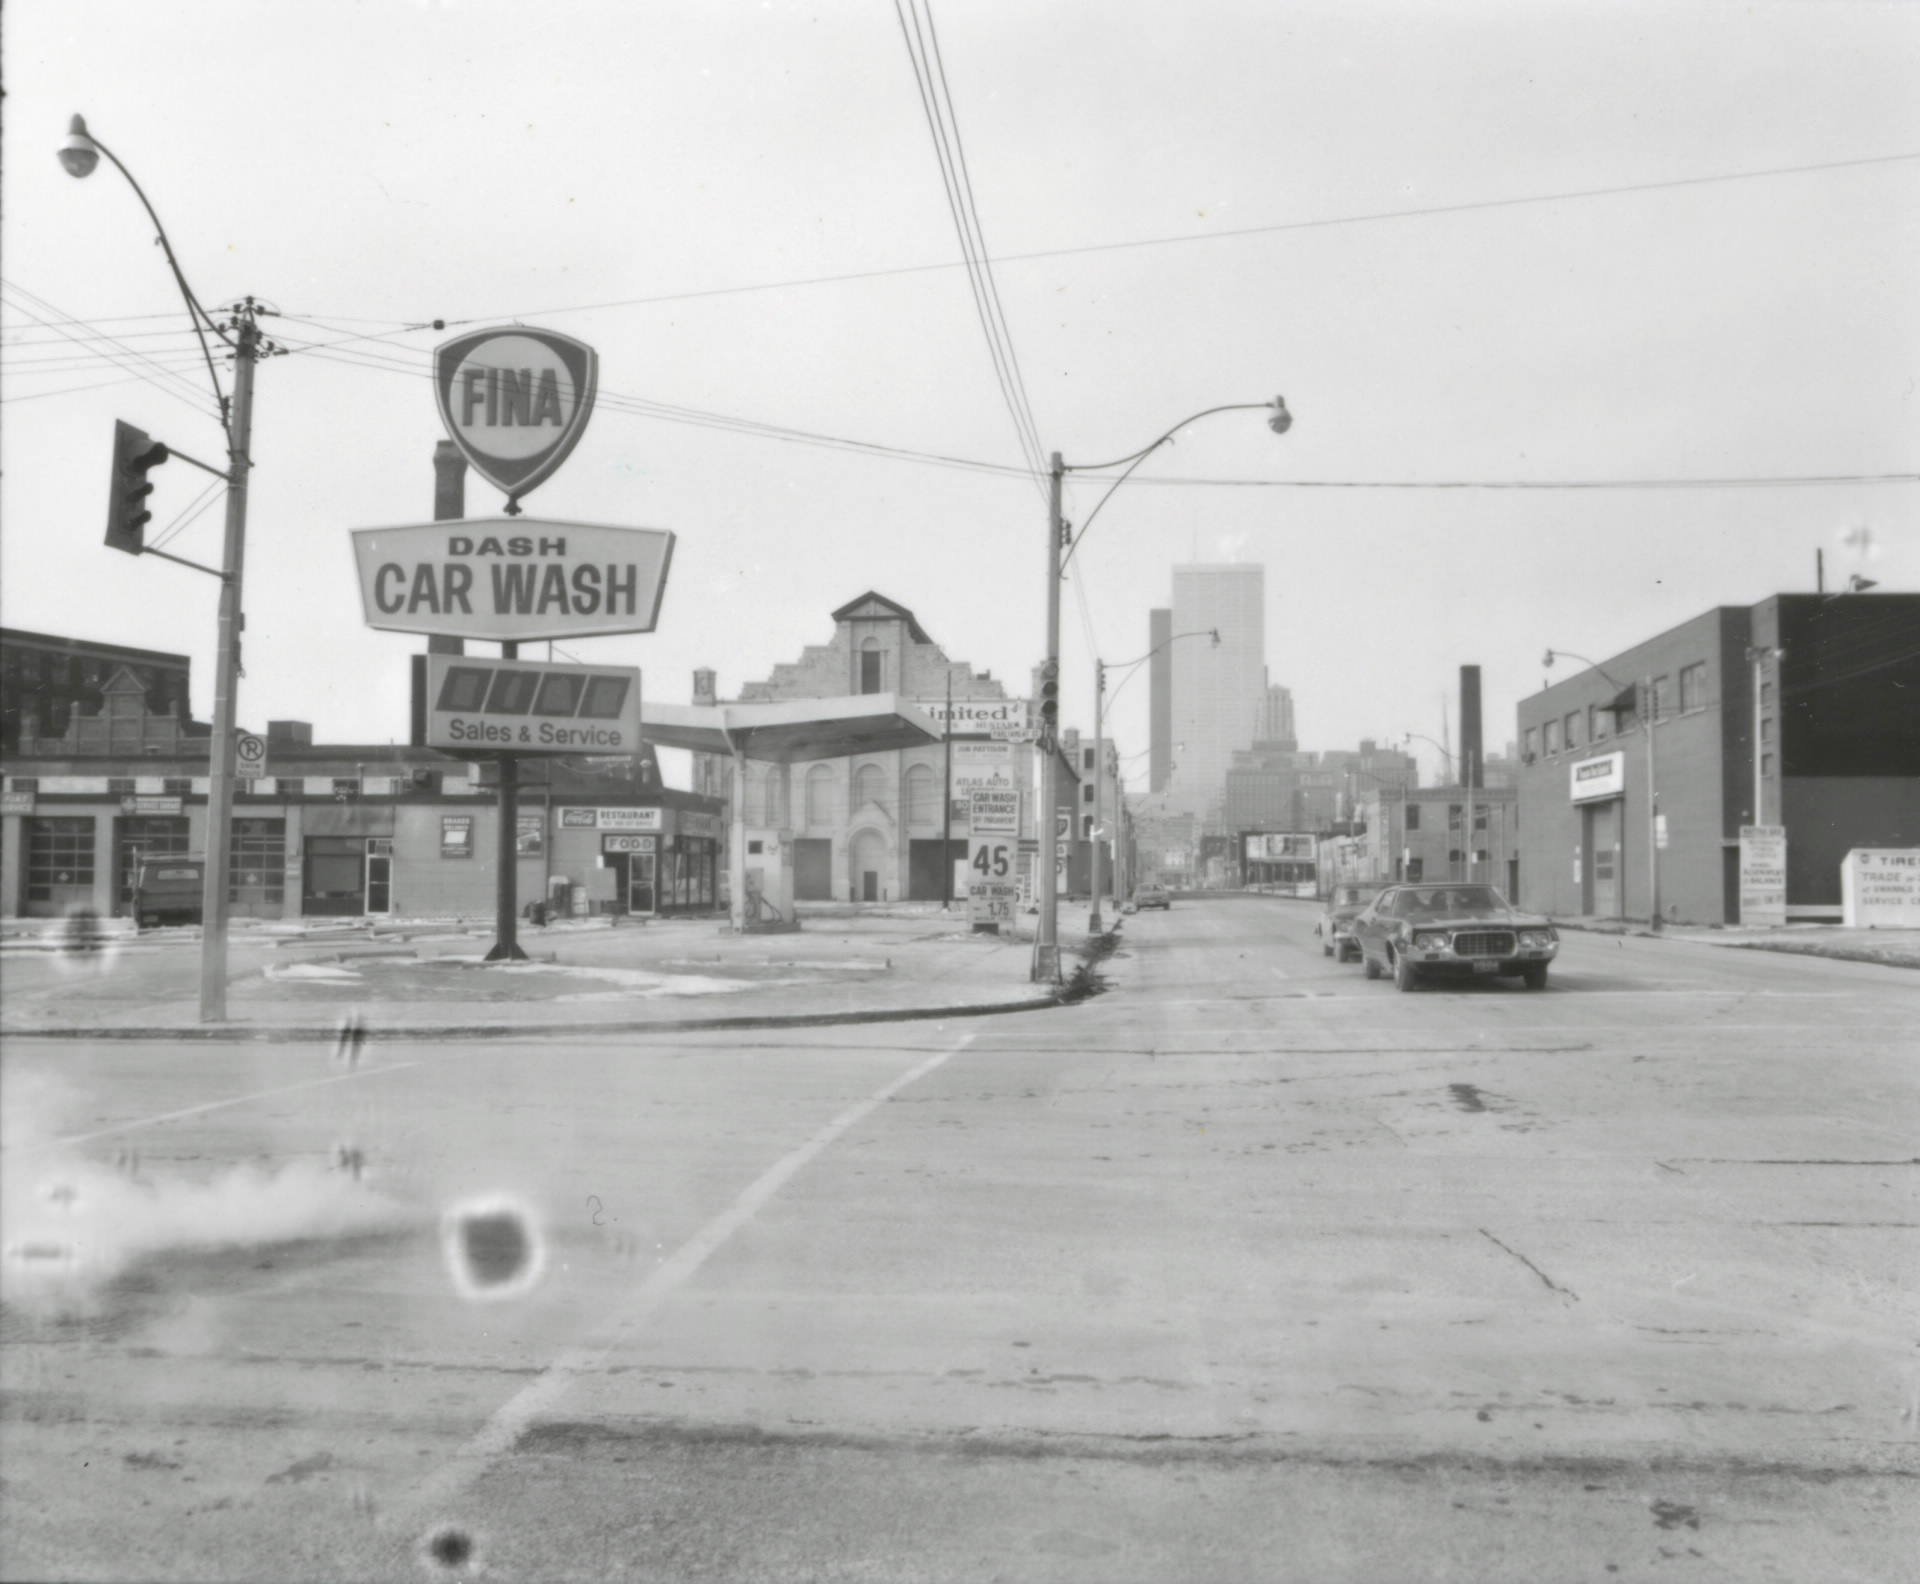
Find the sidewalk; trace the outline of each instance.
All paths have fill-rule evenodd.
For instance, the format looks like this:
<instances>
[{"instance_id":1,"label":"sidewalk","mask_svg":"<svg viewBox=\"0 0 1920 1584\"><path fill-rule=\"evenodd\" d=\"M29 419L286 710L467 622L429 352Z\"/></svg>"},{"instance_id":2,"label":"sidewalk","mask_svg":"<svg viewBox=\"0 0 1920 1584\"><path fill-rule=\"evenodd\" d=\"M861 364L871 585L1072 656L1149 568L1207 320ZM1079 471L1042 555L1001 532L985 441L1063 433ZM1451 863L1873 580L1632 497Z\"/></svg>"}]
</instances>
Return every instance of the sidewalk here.
<instances>
[{"instance_id":1,"label":"sidewalk","mask_svg":"<svg viewBox=\"0 0 1920 1584\"><path fill-rule=\"evenodd\" d=\"M1633 935L1641 938L1686 940L1714 946L1814 956L1920 969L1920 929L1854 929L1822 924L1793 924L1776 927L1711 926L1668 924L1657 934L1642 921L1599 918L1555 916L1552 921L1557 928L1596 933Z\"/></svg>"},{"instance_id":2,"label":"sidewalk","mask_svg":"<svg viewBox=\"0 0 1920 1584\"><path fill-rule=\"evenodd\" d=\"M1030 982L1032 918L1022 919L1018 936L975 934L962 911L943 913L937 905L803 910L803 929L793 934L733 936L713 917L648 921L570 920L518 931L529 963L496 966L482 961L495 936L490 922L441 920L240 922L230 937L228 1023L211 1027L199 1023L197 929L133 932L107 920L94 950L76 951L58 928L8 926L4 937L7 989L0 1025L3 1034L48 1036L334 1039L350 1016L365 1028L438 1037L769 1027L969 1016L1055 1006L1063 992ZM1069 982L1088 945L1078 934L1063 941L1063 968Z\"/></svg>"}]
</instances>

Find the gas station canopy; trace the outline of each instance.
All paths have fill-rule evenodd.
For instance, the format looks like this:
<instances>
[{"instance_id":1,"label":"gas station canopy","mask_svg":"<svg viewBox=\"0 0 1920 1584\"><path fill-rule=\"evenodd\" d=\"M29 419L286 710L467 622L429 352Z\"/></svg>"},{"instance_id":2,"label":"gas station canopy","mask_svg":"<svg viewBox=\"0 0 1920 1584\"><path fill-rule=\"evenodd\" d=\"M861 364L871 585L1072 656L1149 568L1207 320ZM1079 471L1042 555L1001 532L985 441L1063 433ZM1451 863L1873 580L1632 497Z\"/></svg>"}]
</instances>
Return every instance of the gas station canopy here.
<instances>
[{"instance_id":1,"label":"gas station canopy","mask_svg":"<svg viewBox=\"0 0 1920 1584\"><path fill-rule=\"evenodd\" d=\"M712 705L680 705L645 702L640 734L647 743L729 757L737 751L747 759L782 764L922 746L943 740L939 728L931 718L892 692L834 698Z\"/></svg>"}]
</instances>

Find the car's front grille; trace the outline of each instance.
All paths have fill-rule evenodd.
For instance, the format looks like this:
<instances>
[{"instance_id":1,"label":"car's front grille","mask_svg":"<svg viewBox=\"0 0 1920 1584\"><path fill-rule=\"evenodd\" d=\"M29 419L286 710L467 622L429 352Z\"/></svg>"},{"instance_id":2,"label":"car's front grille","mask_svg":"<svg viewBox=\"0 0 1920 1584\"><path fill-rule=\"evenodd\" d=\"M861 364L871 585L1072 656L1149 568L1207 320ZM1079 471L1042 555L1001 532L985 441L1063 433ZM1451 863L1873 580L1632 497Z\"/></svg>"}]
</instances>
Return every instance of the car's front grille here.
<instances>
[{"instance_id":1,"label":"car's front grille","mask_svg":"<svg viewBox=\"0 0 1920 1584\"><path fill-rule=\"evenodd\" d=\"M1506 931L1459 932L1454 938L1453 950L1457 956L1474 957L1511 955L1516 949L1515 935Z\"/></svg>"}]
</instances>

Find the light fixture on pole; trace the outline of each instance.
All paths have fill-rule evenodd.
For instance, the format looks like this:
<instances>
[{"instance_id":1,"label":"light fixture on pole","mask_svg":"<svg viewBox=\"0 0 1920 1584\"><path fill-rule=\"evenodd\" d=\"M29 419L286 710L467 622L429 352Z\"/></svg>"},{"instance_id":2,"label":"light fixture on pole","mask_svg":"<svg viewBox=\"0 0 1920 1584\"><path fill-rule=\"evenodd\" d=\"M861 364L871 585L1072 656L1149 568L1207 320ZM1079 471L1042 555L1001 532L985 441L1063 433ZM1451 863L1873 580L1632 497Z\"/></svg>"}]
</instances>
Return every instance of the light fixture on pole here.
<instances>
[{"instance_id":1,"label":"light fixture on pole","mask_svg":"<svg viewBox=\"0 0 1920 1584\"><path fill-rule=\"evenodd\" d=\"M104 156L129 182L152 221L201 346L227 438L228 466L225 472L195 463L225 480L228 488L222 565L215 574L221 580L205 848L199 1012L201 1022L225 1021L231 825L235 772L235 721L239 656L254 365L259 357L281 350L263 341L257 325L258 309L251 297L244 300L226 326L217 325L189 288L158 215L133 176L106 145L90 134L83 117L76 114L57 154L63 168L76 179L88 177ZM117 499L110 515L109 543L133 553L166 553L146 550L137 532L145 520L137 510L128 516ZM231 348L235 366L232 399L222 394L207 340L208 329ZM183 453L163 446L145 457L148 467Z\"/></svg>"},{"instance_id":2,"label":"light fixture on pole","mask_svg":"<svg viewBox=\"0 0 1920 1584\"><path fill-rule=\"evenodd\" d=\"M1066 464L1058 451L1050 456L1046 604L1047 630L1042 675L1057 685L1059 670L1060 587L1065 565L1106 502L1147 457L1171 441L1178 431L1204 417L1225 411L1258 410L1269 412L1268 425L1277 434L1285 434L1294 422L1282 396L1267 402L1221 405L1197 412L1179 421L1153 442L1135 453L1098 464ZM1057 927L1058 899L1058 858L1047 850L1056 840L1058 790L1057 738L1042 720L1040 809L1036 824L1041 843L1038 883L1039 917L1031 976L1035 981L1058 982L1060 973ZM1122 465L1127 464L1075 533L1062 512L1063 479L1068 471L1092 472Z\"/></svg>"},{"instance_id":3,"label":"light fixture on pole","mask_svg":"<svg viewBox=\"0 0 1920 1584\"><path fill-rule=\"evenodd\" d=\"M1659 711L1659 698L1649 675L1638 684L1638 692L1643 702L1637 705L1637 711L1645 721L1647 741L1647 801L1649 900L1649 928L1657 934L1663 927L1661 898L1660 845L1656 751L1656 728ZM1550 669L1558 658L1576 660L1598 673L1616 692L1612 705L1617 711L1621 698L1631 698L1636 692L1634 685L1621 683L1595 661L1570 651L1556 651L1550 648L1543 655L1542 667Z\"/></svg>"}]
</instances>

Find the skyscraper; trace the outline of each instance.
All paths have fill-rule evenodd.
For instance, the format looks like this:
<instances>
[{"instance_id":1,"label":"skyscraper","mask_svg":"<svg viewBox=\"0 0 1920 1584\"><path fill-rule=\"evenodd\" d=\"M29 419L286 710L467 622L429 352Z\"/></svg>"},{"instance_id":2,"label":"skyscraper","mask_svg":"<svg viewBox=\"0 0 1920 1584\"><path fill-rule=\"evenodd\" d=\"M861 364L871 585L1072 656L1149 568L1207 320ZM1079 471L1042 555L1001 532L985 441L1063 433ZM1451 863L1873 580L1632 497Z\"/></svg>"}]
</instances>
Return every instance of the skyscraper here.
<instances>
[{"instance_id":1,"label":"skyscraper","mask_svg":"<svg viewBox=\"0 0 1920 1584\"><path fill-rule=\"evenodd\" d=\"M1173 631L1171 609L1156 608L1149 611L1149 677L1150 693L1149 792L1160 793L1168 786L1172 771L1172 659L1170 642Z\"/></svg>"},{"instance_id":2,"label":"skyscraper","mask_svg":"<svg viewBox=\"0 0 1920 1584\"><path fill-rule=\"evenodd\" d=\"M1169 784L1170 806L1206 818L1218 808L1234 752L1252 746L1268 698L1264 649L1264 567L1256 564L1177 565L1173 570L1171 669L1174 768ZM1218 632L1218 645L1179 634Z\"/></svg>"}]
</instances>

